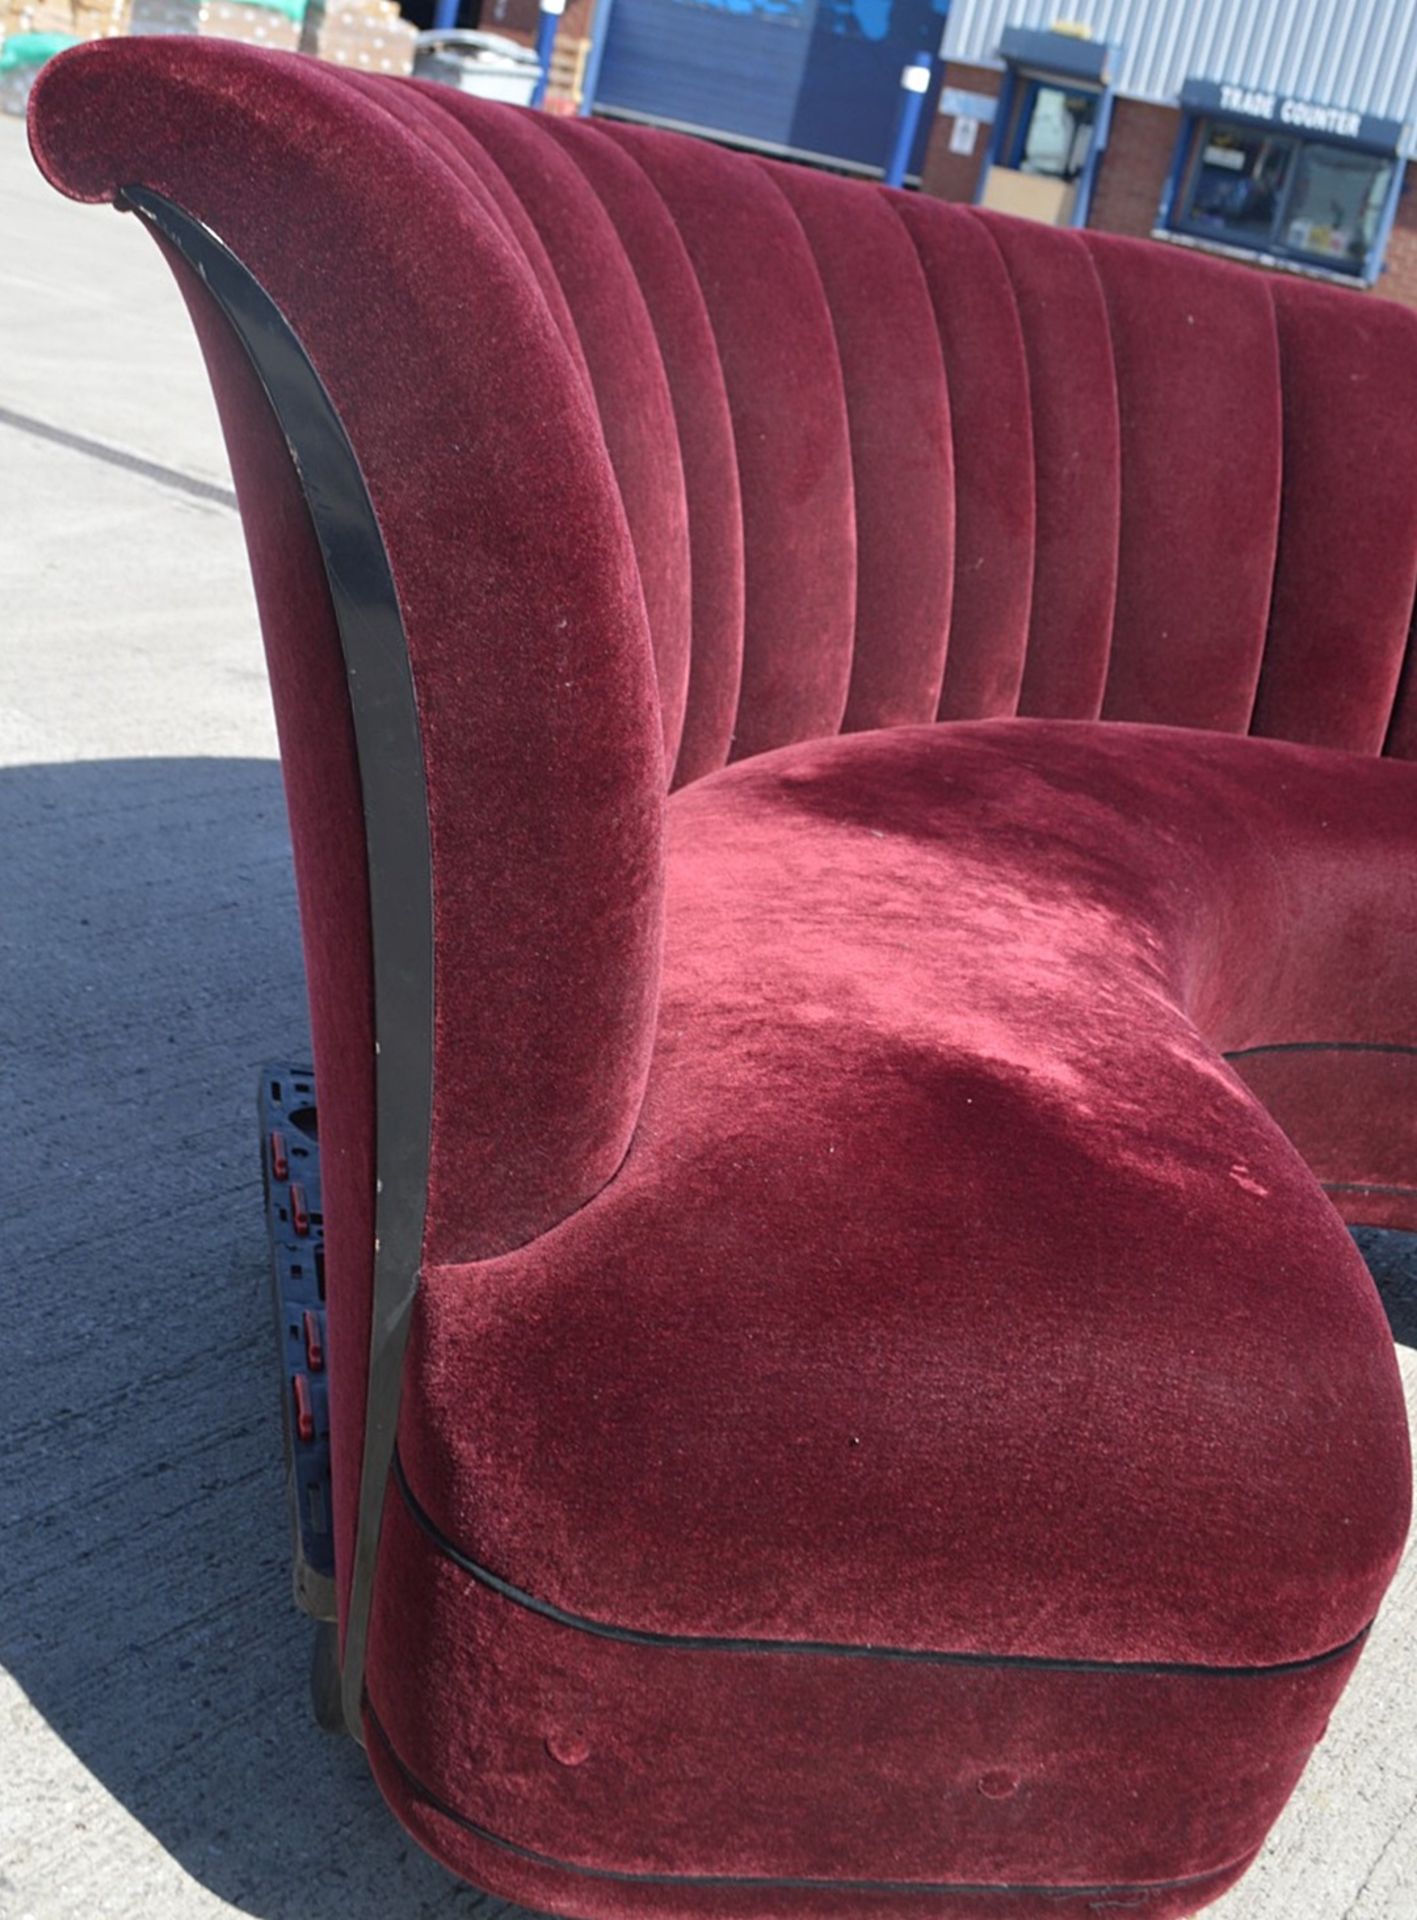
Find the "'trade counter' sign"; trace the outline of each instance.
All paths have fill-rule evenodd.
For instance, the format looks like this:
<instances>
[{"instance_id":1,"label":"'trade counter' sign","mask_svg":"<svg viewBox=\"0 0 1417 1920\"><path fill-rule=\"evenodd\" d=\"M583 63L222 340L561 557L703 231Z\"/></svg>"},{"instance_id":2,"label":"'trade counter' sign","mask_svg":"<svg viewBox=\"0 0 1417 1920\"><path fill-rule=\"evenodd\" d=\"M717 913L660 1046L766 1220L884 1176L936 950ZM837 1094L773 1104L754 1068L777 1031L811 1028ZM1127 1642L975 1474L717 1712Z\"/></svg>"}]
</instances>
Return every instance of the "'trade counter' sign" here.
<instances>
[{"instance_id":1,"label":"'trade counter' sign","mask_svg":"<svg viewBox=\"0 0 1417 1920\"><path fill-rule=\"evenodd\" d=\"M1276 92L1228 83L1193 79L1185 81L1181 94L1182 108L1190 112L1209 114L1272 126L1275 130L1362 146L1375 151L1396 152L1404 131L1402 122Z\"/></svg>"}]
</instances>

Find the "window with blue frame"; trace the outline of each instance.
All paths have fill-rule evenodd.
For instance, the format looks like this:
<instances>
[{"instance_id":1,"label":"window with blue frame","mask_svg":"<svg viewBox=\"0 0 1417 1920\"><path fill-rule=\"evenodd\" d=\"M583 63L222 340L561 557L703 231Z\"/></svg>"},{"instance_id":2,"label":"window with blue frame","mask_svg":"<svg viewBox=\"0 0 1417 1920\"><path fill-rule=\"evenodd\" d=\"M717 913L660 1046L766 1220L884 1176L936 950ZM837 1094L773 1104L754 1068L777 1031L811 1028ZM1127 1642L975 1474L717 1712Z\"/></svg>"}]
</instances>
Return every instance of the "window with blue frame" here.
<instances>
[{"instance_id":1,"label":"window with blue frame","mask_svg":"<svg viewBox=\"0 0 1417 1920\"><path fill-rule=\"evenodd\" d=\"M1362 276L1377 241L1394 179L1396 158L1217 118L1197 121L1190 161L1170 224L1180 233Z\"/></svg>"}]
</instances>

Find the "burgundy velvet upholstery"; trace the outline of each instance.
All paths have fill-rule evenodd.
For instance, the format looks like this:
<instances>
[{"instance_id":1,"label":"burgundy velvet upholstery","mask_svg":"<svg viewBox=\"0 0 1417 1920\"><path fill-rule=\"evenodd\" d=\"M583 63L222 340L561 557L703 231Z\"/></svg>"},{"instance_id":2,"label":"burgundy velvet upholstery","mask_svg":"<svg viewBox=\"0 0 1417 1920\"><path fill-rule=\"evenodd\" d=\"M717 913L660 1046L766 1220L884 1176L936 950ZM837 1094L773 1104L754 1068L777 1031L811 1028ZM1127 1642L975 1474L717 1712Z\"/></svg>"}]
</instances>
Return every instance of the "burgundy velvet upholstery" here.
<instances>
[{"instance_id":1,"label":"burgundy velvet upholstery","mask_svg":"<svg viewBox=\"0 0 1417 1920\"><path fill-rule=\"evenodd\" d=\"M1412 459L1410 428L1417 397L1417 369L1407 314L1381 301L1355 302L1341 330L1332 327L1330 303L1300 284L1278 283L1273 290L1283 384L1285 484L1281 501L1280 550L1252 732L1369 753L1380 753L1407 644L1417 551L1417 489L1394 488L1391 478Z\"/></svg>"},{"instance_id":2,"label":"burgundy velvet upholstery","mask_svg":"<svg viewBox=\"0 0 1417 1920\"><path fill-rule=\"evenodd\" d=\"M894 204L919 253L939 327L950 393L956 524L950 639L939 711L940 719L1004 716L1016 711L1028 642L1035 526L1033 440L1027 371L1018 308L1003 258L984 224L964 210L902 195Z\"/></svg>"},{"instance_id":3,"label":"burgundy velvet upholstery","mask_svg":"<svg viewBox=\"0 0 1417 1920\"><path fill-rule=\"evenodd\" d=\"M423 1844L494 1893L588 1920L911 1914L1027 1920L1062 1911L1192 1914L1245 1870L1320 1736L1389 1581L1408 1521L1410 1460L1391 1339L1342 1219L1417 1227L1417 678L1410 638L1417 561L1417 316L1108 236L1066 234L804 172L644 129L559 122L237 46L146 39L78 49L44 69L31 114L40 166L77 199L146 184L202 219L269 291L310 355L356 449L399 593L424 744L435 932L432 1163L424 1259L374 1595L364 1734L385 1795ZM239 346L199 280L174 261L211 369L241 500L277 703L304 921L326 1164L339 1565L347 1582L362 1443L375 1166L370 943L357 763L328 592L289 452Z\"/></svg>"},{"instance_id":4,"label":"burgundy velvet upholstery","mask_svg":"<svg viewBox=\"0 0 1417 1920\"><path fill-rule=\"evenodd\" d=\"M1384 1030L1417 1045L1417 864L1409 857L1417 774L1406 766L1206 735L1035 722L894 730L780 751L685 791L673 810L659 1043L635 1142L615 1182L552 1233L504 1258L431 1274L419 1307L402 1444L410 1484L443 1532L550 1603L603 1618L624 1616L646 1537L658 1542L656 1580L631 1623L658 1632L936 1646L1011 1655L1260 1664L1313 1656L1363 1629L1397 1538L1392 1510L1357 1512L1342 1453L1400 1481L1404 1443L1381 1314L1361 1264L1307 1168L1219 1055L1268 1046L1310 1021L1341 1045ZM1030 1500L1000 1509L1007 1459L1030 1472ZM692 1466L696 1525L674 1526ZM1346 949L1371 957L1357 980L1332 961ZM949 1554L937 1534L945 1517L970 1551ZM1197 1381L1206 1382L1205 1445L1195 1433ZM480 1368L477 1420L456 1414ZM1319 1566L1327 1584L1319 1613L1304 1569ZM1361 1158L1325 1168L1337 1180L1370 1170Z\"/></svg>"},{"instance_id":5,"label":"burgundy velvet upholstery","mask_svg":"<svg viewBox=\"0 0 1417 1920\"><path fill-rule=\"evenodd\" d=\"M655 655L668 765L675 761L682 732L690 651L689 557L683 476L672 402L649 311L613 223L580 170L533 118L502 114L448 87L427 85L416 90L377 88L377 98L417 102L423 116L454 137L461 151L477 156L478 177L500 176L515 203L530 217L563 294L582 350L633 540Z\"/></svg>"},{"instance_id":6,"label":"burgundy velvet upholstery","mask_svg":"<svg viewBox=\"0 0 1417 1920\"><path fill-rule=\"evenodd\" d=\"M412 1499L392 1538L370 1687L385 1787L453 1860L495 1878L487 1843L437 1818L437 1806L554 1859L586 1859L611 1832L622 1872L668 1871L693 1776L758 1817L705 1820L698 1872L1134 1887L1223 1870L1250 1853L1303 1763L1337 1688L1392 1569L1406 1520L1407 1443L1388 1336L1362 1265L1303 1162L1217 1053L1261 1048L1302 1018L1355 1042L1393 1019L1413 1039L1417 774L1406 766L1201 734L1018 722L879 733L767 755L684 793L673 814L661 1036L636 1142L616 1182L548 1237L501 1260L427 1275L411 1360L401 1444ZM439 1568L426 1528L544 1605L667 1640L650 1658ZM951 1652L914 1670L801 1652L802 1643ZM903 1701L955 1731L937 1753L908 1730ZM1006 1774L1030 1811L991 1805L979 1782ZM1350 984L1334 955L1369 952L1373 972ZM950 1874L937 1872L940 1807L948 1808ZM1108 1673L1030 1669L1028 1662L1108 1663ZM590 1751L569 1770L556 1747L572 1735ZM733 1637L735 1652L704 1653L700 1637ZM1085 1752L1057 1741L1082 1716ZM783 1797L754 1795L764 1765Z\"/></svg>"},{"instance_id":7,"label":"burgundy velvet upholstery","mask_svg":"<svg viewBox=\"0 0 1417 1920\"><path fill-rule=\"evenodd\" d=\"M838 729L845 708L851 673L856 571L850 439L844 389L827 298L804 232L787 201L761 167L746 157L650 131L615 126L608 131L638 161L673 215L700 283L711 322L730 407L742 501L745 589L744 651L731 758Z\"/></svg>"},{"instance_id":8,"label":"burgundy velvet upholstery","mask_svg":"<svg viewBox=\"0 0 1417 1920\"><path fill-rule=\"evenodd\" d=\"M702 292L677 227L643 171L608 139L586 138L588 130L548 117L544 129L564 143L613 220L653 318L660 352L670 380L689 516L690 567L692 597L690 674L675 779L678 785L725 764L731 743L742 675L744 608L743 520L732 422L721 368Z\"/></svg>"},{"instance_id":9,"label":"burgundy velvet upholstery","mask_svg":"<svg viewBox=\"0 0 1417 1920\"><path fill-rule=\"evenodd\" d=\"M1095 719L1101 710L1108 668L1116 587L1121 476L1117 389L1102 288L1081 235L987 215L984 221L1006 264L1017 304L1027 364L1036 493L1031 622L1017 710L1042 717Z\"/></svg>"},{"instance_id":10,"label":"burgundy velvet upholstery","mask_svg":"<svg viewBox=\"0 0 1417 1920\"><path fill-rule=\"evenodd\" d=\"M827 293L845 389L850 434L857 571L850 681L842 728L852 731L901 724L932 714L938 703L948 639L953 555L954 480L949 407L941 348L926 283L915 251L885 196L861 196L852 184L798 167L774 165L770 174L797 214Z\"/></svg>"}]
</instances>

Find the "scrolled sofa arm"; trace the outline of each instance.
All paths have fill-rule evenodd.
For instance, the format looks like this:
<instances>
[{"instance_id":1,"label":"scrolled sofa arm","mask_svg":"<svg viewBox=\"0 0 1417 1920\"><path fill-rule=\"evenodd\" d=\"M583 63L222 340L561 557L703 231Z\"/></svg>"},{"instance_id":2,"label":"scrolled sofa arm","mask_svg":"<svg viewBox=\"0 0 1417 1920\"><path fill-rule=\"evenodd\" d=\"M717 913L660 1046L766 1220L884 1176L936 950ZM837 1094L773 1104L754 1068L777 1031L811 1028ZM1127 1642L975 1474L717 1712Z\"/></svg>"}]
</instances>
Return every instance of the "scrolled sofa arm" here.
<instances>
[{"instance_id":1,"label":"scrolled sofa arm","mask_svg":"<svg viewBox=\"0 0 1417 1920\"><path fill-rule=\"evenodd\" d=\"M607 1183L625 1155L644 1097L659 985L665 775L661 712L638 559L581 358L500 210L474 176L373 98L313 60L290 60L227 43L150 37L79 47L47 66L30 103L31 140L42 172L70 197L135 207L159 238L192 314L214 389L240 501L281 739L321 1096L337 1574L346 1720L358 1728L372 1580L412 1301L424 1265L508 1252L566 1218Z\"/></svg>"},{"instance_id":2,"label":"scrolled sofa arm","mask_svg":"<svg viewBox=\"0 0 1417 1920\"><path fill-rule=\"evenodd\" d=\"M657 985L664 774L653 663L636 560L591 394L525 260L475 184L371 97L312 62L282 62L241 46L144 39L85 47L49 66L37 89L30 122L36 157L52 183L77 200L116 200L135 186L184 212L222 242L288 323L348 436L385 552L407 648L426 796L426 848L407 852L430 863L431 1062L434 1107L425 1245L430 1259L476 1258L508 1250L565 1217L610 1178L629 1144L647 1069ZM306 916L307 944L351 937L316 916ZM253 469L241 504L248 524L263 513ZM360 299L349 299L351 261L360 262ZM330 825L295 817L295 838Z\"/></svg>"}]
</instances>

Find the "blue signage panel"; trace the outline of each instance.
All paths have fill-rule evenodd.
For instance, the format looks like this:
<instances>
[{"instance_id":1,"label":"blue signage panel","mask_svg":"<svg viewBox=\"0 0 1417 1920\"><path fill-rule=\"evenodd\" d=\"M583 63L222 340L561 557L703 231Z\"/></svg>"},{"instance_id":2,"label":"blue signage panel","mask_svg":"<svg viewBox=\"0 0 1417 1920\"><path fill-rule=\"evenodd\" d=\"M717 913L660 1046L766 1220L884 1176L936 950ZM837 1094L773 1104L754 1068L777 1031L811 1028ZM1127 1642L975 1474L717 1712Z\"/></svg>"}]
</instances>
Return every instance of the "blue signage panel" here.
<instances>
[{"instance_id":1,"label":"blue signage panel","mask_svg":"<svg viewBox=\"0 0 1417 1920\"><path fill-rule=\"evenodd\" d=\"M1274 92L1192 77L1184 81L1180 97L1183 109L1192 113L1205 113L1268 125L1281 132L1353 144L1386 154L1398 151L1406 129L1403 122Z\"/></svg>"},{"instance_id":2,"label":"blue signage panel","mask_svg":"<svg viewBox=\"0 0 1417 1920\"><path fill-rule=\"evenodd\" d=\"M937 50L949 0L600 0L609 10L593 107L679 124L765 146L878 168L885 164L900 104L902 69L918 54ZM920 166L933 112L923 117L911 170Z\"/></svg>"}]
</instances>

